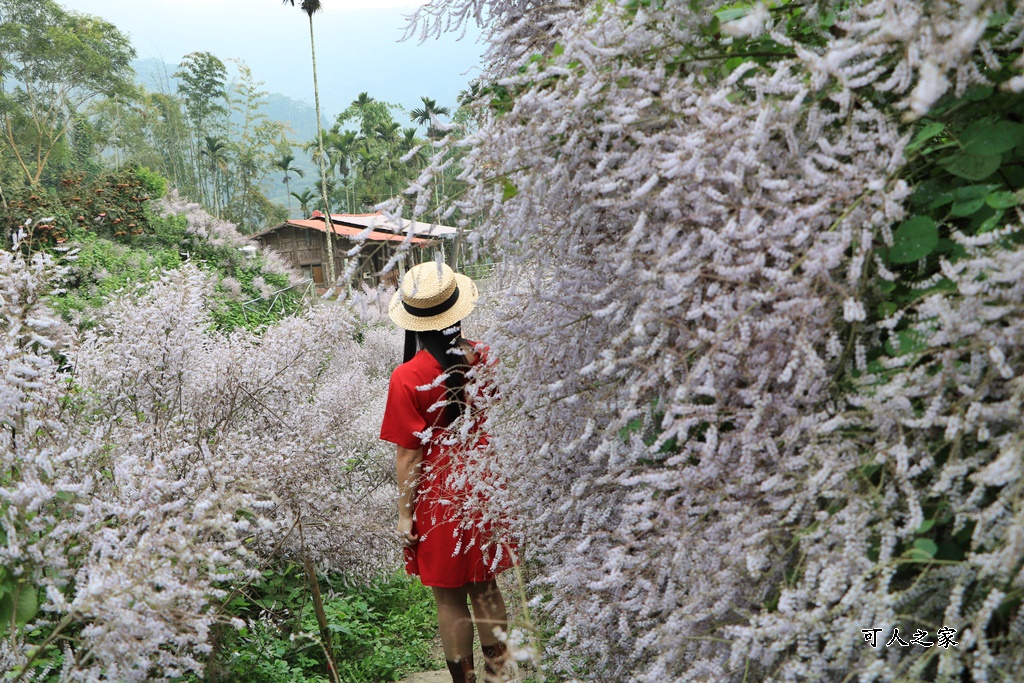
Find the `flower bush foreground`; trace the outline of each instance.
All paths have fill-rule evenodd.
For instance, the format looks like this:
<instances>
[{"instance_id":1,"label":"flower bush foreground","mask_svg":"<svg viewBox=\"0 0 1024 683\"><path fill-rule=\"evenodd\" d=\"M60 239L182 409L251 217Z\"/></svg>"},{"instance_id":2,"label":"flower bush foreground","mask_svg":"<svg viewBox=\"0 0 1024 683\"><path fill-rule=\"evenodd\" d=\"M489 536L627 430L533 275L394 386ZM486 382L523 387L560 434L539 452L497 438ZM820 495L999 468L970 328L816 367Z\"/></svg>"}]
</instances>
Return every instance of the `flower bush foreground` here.
<instances>
[{"instance_id":1,"label":"flower bush foreground","mask_svg":"<svg viewBox=\"0 0 1024 683\"><path fill-rule=\"evenodd\" d=\"M509 271L531 273L527 288L505 295L494 341L503 400L492 409L489 431L507 481L483 492L494 513L516 518L537 575L533 589L554 630L546 652L555 680L631 681L1012 680L1024 662L1024 522L1021 412L1024 335L1024 252L1021 248L1023 6L995 1L777 3L751 7L695 2L540 3L502 0L447 0L420 9L419 26L427 32L474 18L490 22L490 64L462 178L471 186L458 208L481 222L472 238L504 254ZM955 644L934 645L938 629L955 629Z\"/></svg>"},{"instance_id":2,"label":"flower bush foreground","mask_svg":"<svg viewBox=\"0 0 1024 683\"><path fill-rule=\"evenodd\" d=\"M0 669L27 680L56 665L61 680L167 680L203 671L213 625L226 619L221 608L230 588L243 586L272 555L309 556L320 566L364 578L394 563L394 548L388 534L393 497L391 477L375 433L391 357L391 336L360 324L349 308L327 304L267 328L261 336L238 330L227 336L210 333L211 277L188 264L136 292L123 293L98 312L96 325L77 339L48 311L43 297L56 275L48 257L0 251L3 347L0 353L0 473L0 614L13 628L0 645Z\"/></svg>"}]
</instances>

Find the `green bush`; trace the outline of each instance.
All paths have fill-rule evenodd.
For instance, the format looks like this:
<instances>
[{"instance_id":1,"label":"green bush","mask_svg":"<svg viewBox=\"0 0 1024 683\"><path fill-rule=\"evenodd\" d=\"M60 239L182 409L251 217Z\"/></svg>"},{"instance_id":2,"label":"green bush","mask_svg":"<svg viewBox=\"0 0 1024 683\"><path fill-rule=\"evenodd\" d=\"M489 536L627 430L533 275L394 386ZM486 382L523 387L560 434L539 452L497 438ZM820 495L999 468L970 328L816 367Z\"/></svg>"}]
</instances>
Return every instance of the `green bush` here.
<instances>
[{"instance_id":1,"label":"green bush","mask_svg":"<svg viewBox=\"0 0 1024 683\"><path fill-rule=\"evenodd\" d=\"M168 181L160 174L144 166L139 166L134 171L136 177L139 181L142 189L149 195L152 200L156 200L161 198L166 195Z\"/></svg>"},{"instance_id":2,"label":"green bush","mask_svg":"<svg viewBox=\"0 0 1024 683\"><path fill-rule=\"evenodd\" d=\"M350 586L340 577L333 576L321 581L332 651L342 680L357 683L399 680L407 672L432 668L439 664L431 659L431 646L436 630L436 612L430 590L403 574L397 574L366 585ZM285 564L263 573L263 578L233 600L228 608L232 615L245 620L246 626L226 633L219 649L219 669L227 680L244 680L248 683L320 682L328 680L325 652L320 642L318 626L301 566Z\"/></svg>"},{"instance_id":3,"label":"green bush","mask_svg":"<svg viewBox=\"0 0 1024 683\"><path fill-rule=\"evenodd\" d=\"M73 256L69 261L69 277L62 292L52 298L54 309L64 318L70 320L102 305L114 293L129 286L150 281L163 269L178 267L181 263L181 257L177 249L168 248L146 249L101 238L91 233L78 233L72 237ZM86 314L80 322L87 327L90 322Z\"/></svg>"},{"instance_id":4,"label":"green bush","mask_svg":"<svg viewBox=\"0 0 1024 683\"><path fill-rule=\"evenodd\" d=\"M93 324L89 312L101 306L117 291L154 280L163 270L177 268L186 260L201 264L220 283L211 302L211 328L225 333L237 328L257 330L294 313L300 307L302 292L286 290L289 284L286 276L263 271L264 263L260 255L248 256L232 246L217 245L189 231L185 218L178 216L153 216L147 209L145 218L147 230L136 234L114 236L73 224L64 234L61 240L68 276L62 291L52 298L52 305L67 320L76 322L83 328ZM262 299L260 289L253 282L256 277L262 277L268 289L278 293L267 299ZM239 291L223 284L228 277L238 282Z\"/></svg>"}]
</instances>

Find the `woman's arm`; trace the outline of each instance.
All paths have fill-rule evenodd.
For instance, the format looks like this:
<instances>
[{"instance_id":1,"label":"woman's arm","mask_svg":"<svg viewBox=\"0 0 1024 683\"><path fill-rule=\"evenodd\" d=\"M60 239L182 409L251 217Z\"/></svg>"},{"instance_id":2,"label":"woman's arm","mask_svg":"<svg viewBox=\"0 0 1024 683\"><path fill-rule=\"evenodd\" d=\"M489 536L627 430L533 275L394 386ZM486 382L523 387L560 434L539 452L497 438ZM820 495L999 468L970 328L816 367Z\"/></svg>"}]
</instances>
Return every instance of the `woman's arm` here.
<instances>
[{"instance_id":1,"label":"woman's arm","mask_svg":"<svg viewBox=\"0 0 1024 683\"><path fill-rule=\"evenodd\" d=\"M399 490L398 505L399 516L398 529L403 535L403 541L407 547L418 543L418 536L412 532L413 524L413 515L416 492L420 477L423 454L422 448L412 449L396 446L396 472Z\"/></svg>"}]
</instances>

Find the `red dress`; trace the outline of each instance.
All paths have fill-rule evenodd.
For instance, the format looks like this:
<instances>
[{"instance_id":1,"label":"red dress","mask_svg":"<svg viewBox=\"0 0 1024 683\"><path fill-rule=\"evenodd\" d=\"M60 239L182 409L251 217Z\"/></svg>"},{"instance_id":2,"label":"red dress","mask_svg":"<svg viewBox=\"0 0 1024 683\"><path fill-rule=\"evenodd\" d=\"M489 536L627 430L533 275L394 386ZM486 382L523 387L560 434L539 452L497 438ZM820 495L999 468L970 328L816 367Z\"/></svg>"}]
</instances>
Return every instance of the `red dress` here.
<instances>
[{"instance_id":1,"label":"red dress","mask_svg":"<svg viewBox=\"0 0 1024 683\"><path fill-rule=\"evenodd\" d=\"M461 510L468 493L450 482L450 470L454 463L450 453L454 447L440 443L446 424L443 400L446 388L444 382L439 380L443 368L429 352L421 350L410 361L400 366L392 373L380 438L408 449L423 448L422 472L415 499L413 532L419 536L418 544L405 550L406 573L419 576L423 585L449 588L460 587L467 583L488 581L512 564L511 550L486 538L476 524L464 525ZM478 352L476 362L480 362L484 355ZM481 443L487 438L481 434Z\"/></svg>"}]
</instances>

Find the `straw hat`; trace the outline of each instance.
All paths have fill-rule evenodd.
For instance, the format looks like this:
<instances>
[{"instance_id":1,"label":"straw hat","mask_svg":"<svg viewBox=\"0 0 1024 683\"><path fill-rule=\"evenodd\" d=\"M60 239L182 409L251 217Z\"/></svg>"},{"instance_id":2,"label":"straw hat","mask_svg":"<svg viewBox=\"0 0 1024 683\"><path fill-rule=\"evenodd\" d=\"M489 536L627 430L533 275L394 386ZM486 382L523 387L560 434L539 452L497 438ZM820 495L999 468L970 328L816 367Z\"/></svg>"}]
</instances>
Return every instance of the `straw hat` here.
<instances>
[{"instance_id":1,"label":"straw hat","mask_svg":"<svg viewBox=\"0 0 1024 683\"><path fill-rule=\"evenodd\" d=\"M448 265L431 262L414 266L404 276L399 291L394 294L389 306L389 315L398 326L411 331L443 330L462 320L472 311L478 298L477 287L470 278L454 272Z\"/></svg>"}]
</instances>

